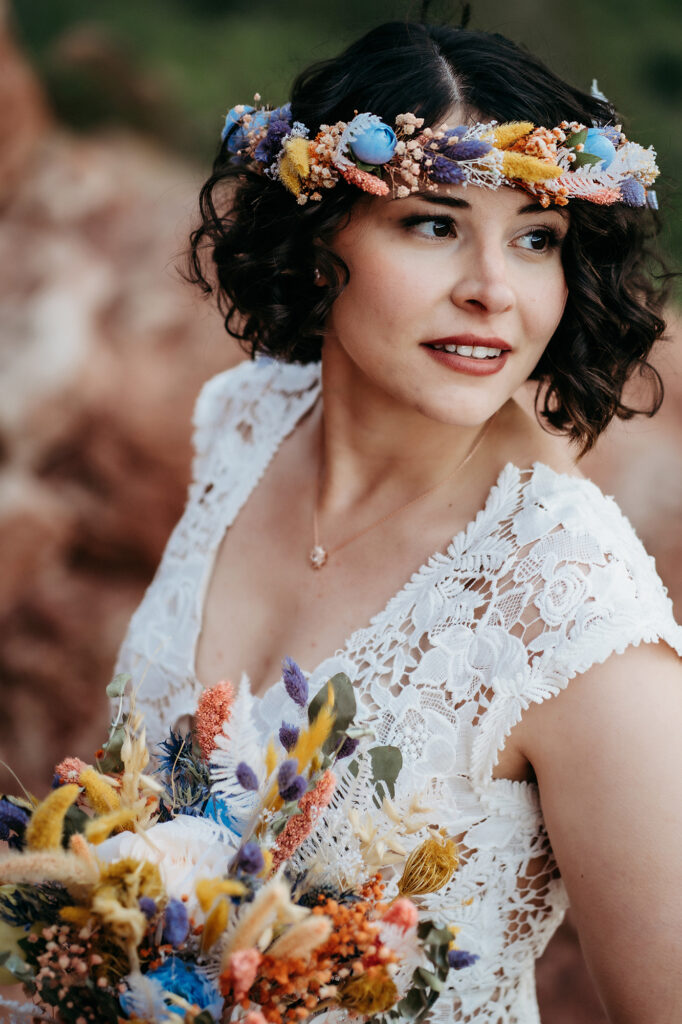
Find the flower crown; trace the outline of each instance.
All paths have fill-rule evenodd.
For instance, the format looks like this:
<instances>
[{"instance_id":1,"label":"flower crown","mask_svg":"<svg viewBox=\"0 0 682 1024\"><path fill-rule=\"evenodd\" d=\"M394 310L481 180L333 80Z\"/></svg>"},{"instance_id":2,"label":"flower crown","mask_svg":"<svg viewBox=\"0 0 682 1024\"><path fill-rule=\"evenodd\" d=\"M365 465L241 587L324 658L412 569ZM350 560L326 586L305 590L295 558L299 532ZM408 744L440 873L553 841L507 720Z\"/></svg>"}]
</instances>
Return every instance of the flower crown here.
<instances>
[{"instance_id":1,"label":"flower crown","mask_svg":"<svg viewBox=\"0 0 682 1024\"><path fill-rule=\"evenodd\" d=\"M619 126L589 127L575 122L563 122L550 130L528 122L482 123L435 129L423 128L423 120L410 113L397 115L394 129L372 113L358 113L351 121L322 126L314 139L305 125L292 119L290 104L274 109L241 105L233 107L227 114L221 138L234 159L253 165L271 179L281 182L302 203L321 200L325 189L332 188L342 179L373 195L405 198L415 191L436 190L440 184L476 185L496 189L504 185L525 189L545 207L553 203L562 207L573 197L604 205L622 203L628 206L657 208L656 194L650 188L659 173L654 150L628 141Z\"/></svg>"}]
</instances>

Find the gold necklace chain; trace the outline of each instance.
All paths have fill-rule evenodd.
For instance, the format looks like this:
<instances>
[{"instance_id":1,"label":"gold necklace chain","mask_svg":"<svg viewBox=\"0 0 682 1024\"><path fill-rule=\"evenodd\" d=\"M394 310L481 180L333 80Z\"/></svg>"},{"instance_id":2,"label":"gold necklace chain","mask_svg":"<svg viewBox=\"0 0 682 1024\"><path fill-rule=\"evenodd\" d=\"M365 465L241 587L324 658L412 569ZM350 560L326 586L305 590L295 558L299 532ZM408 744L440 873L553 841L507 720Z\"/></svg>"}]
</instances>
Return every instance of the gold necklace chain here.
<instances>
[{"instance_id":1,"label":"gold necklace chain","mask_svg":"<svg viewBox=\"0 0 682 1024\"><path fill-rule=\"evenodd\" d=\"M333 548L326 548L320 543L319 534L318 507L321 484L321 458L317 492L313 512L313 547L308 555L312 569L321 569L327 562L330 556L337 553L344 548L399 513L420 502L444 485L470 461L478 450L492 423L495 418L496 413L486 423L463 460L444 478L428 489L360 530Z\"/></svg>"}]
</instances>

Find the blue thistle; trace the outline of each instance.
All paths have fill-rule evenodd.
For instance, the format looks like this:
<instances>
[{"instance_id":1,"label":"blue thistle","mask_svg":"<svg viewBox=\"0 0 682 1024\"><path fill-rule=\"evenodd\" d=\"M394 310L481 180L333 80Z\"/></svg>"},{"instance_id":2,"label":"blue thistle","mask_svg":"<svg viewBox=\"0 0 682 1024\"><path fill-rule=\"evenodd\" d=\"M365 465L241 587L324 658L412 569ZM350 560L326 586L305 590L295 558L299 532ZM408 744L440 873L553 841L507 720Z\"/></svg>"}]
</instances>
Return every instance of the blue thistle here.
<instances>
[{"instance_id":1,"label":"blue thistle","mask_svg":"<svg viewBox=\"0 0 682 1024\"><path fill-rule=\"evenodd\" d=\"M157 750L158 767L155 773L161 775L164 788L163 804L166 811L165 820L171 816L171 811L192 814L201 814L203 806L210 795L210 780L209 767L194 748L191 733L183 734L171 731L169 737L158 745Z\"/></svg>"},{"instance_id":2,"label":"blue thistle","mask_svg":"<svg viewBox=\"0 0 682 1024\"><path fill-rule=\"evenodd\" d=\"M283 721L278 734L281 743L287 752L290 752L295 746L299 739L300 731L295 725L291 725Z\"/></svg>"},{"instance_id":3,"label":"blue thistle","mask_svg":"<svg viewBox=\"0 0 682 1024\"><path fill-rule=\"evenodd\" d=\"M307 703L309 690L307 681L301 669L292 658L286 657L283 661L283 680L287 692L293 701L301 707L305 707Z\"/></svg>"}]
</instances>

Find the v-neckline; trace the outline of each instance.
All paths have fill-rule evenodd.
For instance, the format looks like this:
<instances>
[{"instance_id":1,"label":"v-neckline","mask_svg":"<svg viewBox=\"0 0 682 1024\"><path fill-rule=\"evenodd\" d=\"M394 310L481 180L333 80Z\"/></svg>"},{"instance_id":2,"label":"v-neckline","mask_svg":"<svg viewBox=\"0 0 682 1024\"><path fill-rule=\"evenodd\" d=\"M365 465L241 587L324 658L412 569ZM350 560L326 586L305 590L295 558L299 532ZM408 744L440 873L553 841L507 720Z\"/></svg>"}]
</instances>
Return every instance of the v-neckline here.
<instances>
[{"instance_id":1,"label":"v-neckline","mask_svg":"<svg viewBox=\"0 0 682 1024\"><path fill-rule=\"evenodd\" d=\"M189 672L191 681L199 692L206 688L198 677L196 669L196 656L204 622L204 607L218 552L227 533L261 481L284 442L296 429L322 395L320 374L314 386L310 386L306 393L292 402L292 415L284 418L279 432L262 459L254 460L250 485L227 521L221 521L207 558L196 606L196 623L191 641ZM486 517L495 494L505 475L515 469L520 475L524 472L510 461L505 464L492 484L480 509L442 548L434 551L405 581L367 623L354 629L337 650L326 656L312 669L300 666L310 679L318 674L325 664L339 658L350 662L355 639L361 634L376 630L381 621L390 616L395 605L401 603L408 591L430 574L443 568L444 560L452 561L455 556L447 553L454 549L461 555L466 551L468 537L482 517ZM260 702L281 683L281 676L256 694ZM539 462L525 472L534 474Z\"/></svg>"}]
</instances>

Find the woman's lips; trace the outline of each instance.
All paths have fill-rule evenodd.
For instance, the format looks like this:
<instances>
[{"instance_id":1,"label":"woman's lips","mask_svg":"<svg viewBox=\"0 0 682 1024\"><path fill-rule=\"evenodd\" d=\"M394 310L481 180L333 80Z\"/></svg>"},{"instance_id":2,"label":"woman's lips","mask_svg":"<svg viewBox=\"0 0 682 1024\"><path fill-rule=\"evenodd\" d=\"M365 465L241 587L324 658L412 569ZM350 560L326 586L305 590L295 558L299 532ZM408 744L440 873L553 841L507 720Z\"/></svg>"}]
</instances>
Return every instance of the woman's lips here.
<instances>
[{"instance_id":1,"label":"woman's lips","mask_svg":"<svg viewBox=\"0 0 682 1024\"><path fill-rule=\"evenodd\" d=\"M479 358L452 353L431 347L431 343L422 346L430 356L442 364L455 371L475 376L485 376L495 374L503 368L511 350L507 348L494 357ZM458 340L457 344L466 344L467 342ZM501 347L488 344L485 347ZM435 344L445 344L445 342L432 343ZM482 345L479 340L478 345Z\"/></svg>"}]
</instances>

